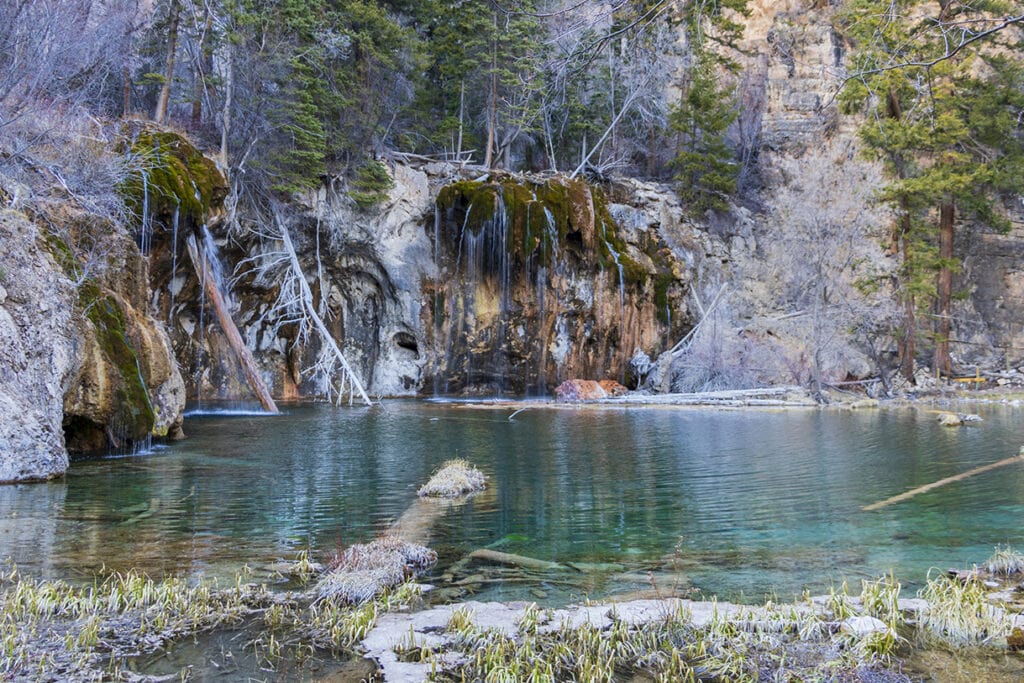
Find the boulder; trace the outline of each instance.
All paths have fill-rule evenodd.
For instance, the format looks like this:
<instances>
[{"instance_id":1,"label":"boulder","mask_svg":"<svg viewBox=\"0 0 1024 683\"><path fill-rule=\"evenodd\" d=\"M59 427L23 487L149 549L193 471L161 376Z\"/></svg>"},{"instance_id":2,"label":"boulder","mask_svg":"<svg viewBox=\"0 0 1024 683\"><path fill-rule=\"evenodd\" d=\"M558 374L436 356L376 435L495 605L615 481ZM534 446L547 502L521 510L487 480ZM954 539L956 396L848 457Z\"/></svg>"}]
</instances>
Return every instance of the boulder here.
<instances>
[{"instance_id":1,"label":"boulder","mask_svg":"<svg viewBox=\"0 0 1024 683\"><path fill-rule=\"evenodd\" d=\"M982 421L981 417L973 414L953 413L941 413L938 417L938 421L940 425L950 427L962 426L969 423Z\"/></svg>"},{"instance_id":2,"label":"boulder","mask_svg":"<svg viewBox=\"0 0 1024 683\"><path fill-rule=\"evenodd\" d=\"M603 380L599 381L575 379L569 379L560 384L555 390L556 399L565 402L597 400L626 394L628 389L614 380Z\"/></svg>"},{"instance_id":3,"label":"boulder","mask_svg":"<svg viewBox=\"0 0 1024 683\"><path fill-rule=\"evenodd\" d=\"M877 633L886 633L891 629L884 622L874 617L868 616L855 616L848 618L841 623L841 632L860 638L864 638Z\"/></svg>"}]
</instances>

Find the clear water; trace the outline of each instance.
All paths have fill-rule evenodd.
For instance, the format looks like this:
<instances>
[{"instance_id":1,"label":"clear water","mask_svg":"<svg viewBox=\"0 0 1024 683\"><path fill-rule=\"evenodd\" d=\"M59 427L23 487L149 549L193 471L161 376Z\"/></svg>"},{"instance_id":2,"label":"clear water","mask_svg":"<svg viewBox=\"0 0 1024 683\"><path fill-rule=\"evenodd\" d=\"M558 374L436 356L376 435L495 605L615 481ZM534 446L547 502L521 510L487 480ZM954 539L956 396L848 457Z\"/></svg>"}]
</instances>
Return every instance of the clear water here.
<instances>
[{"instance_id":1,"label":"clear water","mask_svg":"<svg viewBox=\"0 0 1024 683\"><path fill-rule=\"evenodd\" d=\"M196 414L186 420L188 439L143 456L77 462L63 481L0 488L0 558L9 557L25 572L51 578L90 579L96 571L136 568L154 575L229 576L246 565L257 569L308 549L324 558L338 547L374 538L410 505L417 489L446 458L467 457L491 477L491 490L440 518L429 541L442 557L434 578L465 553L484 546L552 561L615 564L594 575L488 585L478 598L512 599L543 596L552 604L641 588L647 570L723 598L760 601L767 593L790 599L805 589L820 593L845 578L859 588L859 579L894 570L906 585L923 582L930 567L966 566L984 560L998 543L1024 548L1024 465L1015 464L937 489L874 513L859 508L917 486L1016 454L1024 441L1024 422L1020 408L972 407L986 419L979 427L940 428L934 414L921 410L768 412L643 408L529 408L508 419L521 406L400 401L365 409L322 405L290 407L283 416Z\"/></svg>"}]
</instances>

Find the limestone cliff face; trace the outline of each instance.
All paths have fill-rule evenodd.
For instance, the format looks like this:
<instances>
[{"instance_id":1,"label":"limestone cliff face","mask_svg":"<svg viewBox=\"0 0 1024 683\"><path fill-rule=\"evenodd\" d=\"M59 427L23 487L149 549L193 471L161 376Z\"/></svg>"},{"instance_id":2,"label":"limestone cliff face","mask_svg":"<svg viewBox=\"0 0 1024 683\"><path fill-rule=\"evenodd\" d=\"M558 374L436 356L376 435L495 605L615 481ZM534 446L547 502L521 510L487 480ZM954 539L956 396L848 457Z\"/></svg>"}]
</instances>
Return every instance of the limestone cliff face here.
<instances>
[{"instance_id":1,"label":"limestone cliff face","mask_svg":"<svg viewBox=\"0 0 1024 683\"><path fill-rule=\"evenodd\" d=\"M849 47L832 26L839 3L816 0L751 0L741 52L734 55L744 68L738 86L742 112L734 136L757 141L761 210L753 216L752 229L740 245L731 241L726 258L732 262L731 276L756 271L742 264L765 257L764 249L779 218L771 211L774 197L796 188L814 188L823 174L822 160L832 169L847 167L856 159L856 171L839 181L830 194L808 195L808 202L825 208L837 197L854 196L865 197L863 216L872 215L880 229L873 239L880 246L893 217L871 205L871 199L887 182L882 164L868 164L862 159L857 131L864 121L856 116L840 114L835 102ZM1015 227L1008 235L997 235L978 226L964 223L957 225L956 255L964 265L955 277L954 290L967 294L954 302L954 337L961 342L952 344L953 360L966 370L974 364L1018 366L1024 363L1024 330L1018 322L1024 318L1024 300L1021 289L1021 259L1024 253L1024 215L1019 201L1006 207ZM894 272L899 264L898 258L890 255L888 264L879 263L879 270ZM757 311L748 311L735 323L740 329L758 315ZM787 333L796 339L802 334L798 324Z\"/></svg>"},{"instance_id":2,"label":"limestone cliff face","mask_svg":"<svg viewBox=\"0 0 1024 683\"><path fill-rule=\"evenodd\" d=\"M629 361L636 350L655 356L686 331L691 321L685 301L695 262L707 252L696 229L682 220L682 210L668 189L625 181L600 190L577 180L489 174L482 180L479 168L463 177L455 166L391 164L395 185L387 200L369 210L357 210L343 194L327 190L290 209L290 232L304 272L334 337L372 396L404 396L445 394L549 394L562 379L578 376L627 379ZM212 226L210 233L225 271L237 274L230 286L234 318L277 398L327 396L327 381L313 370L323 346L315 335L302 336L298 325L270 314L281 293L281 272L262 268L279 244L265 236L274 229L247 218L229 235L226 226ZM205 304L195 275L180 263L172 277L173 250L160 246L167 231L156 231L154 269L157 307L172 324L173 344L184 371L190 398L244 400L250 397L241 374Z\"/></svg>"},{"instance_id":3,"label":"limestone cliff face","mask_svg":"<svg viewBox=\"0 0 1024 683\"><path fill-rule=\"evenodd\" d=\"M183 384L163 326L147 314L147 268L132 240L122 229L106 234L102 252L91 265L93 277L84 276L81 263L66 243L16 210L0 209L0 240L5 252L0 268L0 461L0 482L46 479L62 474L68 468L68 452L130 448L154 435L167 436L179 431L184 403ZM64 216L64 228L89 218L71 213Z\"/></svg>"},{"instance_id":4,"label":"limestone cliff face","mask_svg":"<svg viewBox=\"0 0 1024 683\"><path fill-rule=\"evenodd\" d=\"M0 261L0 481L18 481L49 478L63 473L69 465L62 428L62 400L82 362L75 351L79 341L74 326L74 290L46 250L38 228L19 212L0 209L0 244L4 244L4 255Z\"/></svg>"}]
</instances>

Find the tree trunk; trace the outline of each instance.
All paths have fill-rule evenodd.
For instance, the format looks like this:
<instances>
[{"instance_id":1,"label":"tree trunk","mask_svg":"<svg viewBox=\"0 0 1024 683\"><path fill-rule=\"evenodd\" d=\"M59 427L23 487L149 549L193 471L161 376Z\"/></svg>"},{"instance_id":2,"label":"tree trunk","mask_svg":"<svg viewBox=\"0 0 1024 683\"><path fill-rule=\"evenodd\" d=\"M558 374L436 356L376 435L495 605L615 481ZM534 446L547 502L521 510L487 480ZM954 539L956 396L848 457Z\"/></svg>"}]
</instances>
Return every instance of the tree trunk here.
<instances>
[{"instance_id":1,"label":"tree trunk","mask_svg":"<svg viewBox=\"0 0 1024 683\"><path fill-rule=\"evenodd\" d=\"M229 344L239 360L248 384L266 411L275 414L279 412L249 350L242 339L240 334L229 313L205 255L199 251L194 236L190 235L187 244L189 254L198 275L203 284L206 294L213 305L217 318Z\"/></svg>"},{"instance_id":2,"label":"tree trunk","mask_svg":"<svg viewBox=\"0 0 1024 683\"><path fill-rule=\"evenodd\" d=\"M492 39L492 60L490 65L491 75L487 109L487 139L484 166L491 169L494 159L494 148L496 141L497 80L497 42L498 20L497 13L493 17L495 35Z\"/></svg>"},{"instance_id":3,"label":"tree trunk","mask_svg":"<svg viewBox=\"0 0 1024 683\"><path fill-rule=\"evenodd\" d=\"M464 104L465 84L464 79L460 83L459 125L455 159L457 163L462 164L462 153L464 126Z\"/></svg>"},{"instance_id":4,"label":"tree trunk","mask_svg":"<svg viewBox=\"0 0 1024 683\"><path fill-rule=\"evenodd\" d=\"M487 125L487 134L486 149L484 163L485 167L491 168L494 160L493 150L495 145L496 132L497 84L497 72L492 70L490 90L488 100Z\"/></svg>"},{"instance_id":5,"label":"tree trunk","mask_svg":"<svg viewBox=\"0 0 1024 683\"><path fill-rule=\"evenodd\" d=\"M947 202L940 207L940 256L941 264L937 279L937 316L936 335L933 365L936 370L949 376L952 372L949 344L951 333L951 307L953 274L951 264L954 254L954 233L955 203Z\"/></svg>"},{"instance_id":6,"label":"tree trunk","mask_svg":"<svg viewBox=\"0 0 1024 683\"><path fill-rule=\"evenodd\" d=\"M173 79L176 53L176 46L180 13L180 0L173 0L170 6L169 13L168 45L164 73L164 81L159 94L154 115L154 121L162 124L166 122L168 113L170 93Z\"/></svg>"},{"instance_id":7,"label":"tree trunk","mask_svg":"<svg viewBox=\"0 0 1024 683\"><path fill-rule=\"evenodd\" d=\"M131 113L131 73L129 67L125 65L122 72L123 79L122 92L122 97L123 117L128 118Z\"/></svg>"},{"instance_id":8,"label":"tree trunk","mask_svg":"<svg viewBox=\"0 0 1024 683\"><path fill-rule=\"evenodd\" d=\"M903 276L904 286L902 296L904 308L902 339L898 342L901 373L908 382L914 382L916 346L916 322L915 299L910 289L907 280L909 276L906 272ZM911 256L910 239L910 217L905 200L903 204L904 214L900 219L900 233L899 238L902 243L903 260L904 266L910 263Z\"/></svg>"},{"instance_id":9,"label":"tree trunk","mask_svg":"<svg viewBox=\"0 0 1024 683\"><path fill-rule=\"evenodd\" d=\"M195 57L194 70L195 90L191 116L193 128L197 129L202 123L203 100L209 96L210 88L209 76L212 72L212 53L209 43L209 38L213 25L213 17L207 8L207 14L203 30L200 34Z\"/></svg>"},{"instance_id":10,"label":"tree trunk","mask_svg":"<svg viewBox=\"0 0 1024 683\"><path fill-rule=\"evenodd\" d=\"M221 131L220 162L225 172L229 171L228 158L228 142L231 117L232 94L233 88L233 52L230 41L226 41L224 69L225 73L224 86L224 104L221 119Z\"/></svg>"}]
</instances>

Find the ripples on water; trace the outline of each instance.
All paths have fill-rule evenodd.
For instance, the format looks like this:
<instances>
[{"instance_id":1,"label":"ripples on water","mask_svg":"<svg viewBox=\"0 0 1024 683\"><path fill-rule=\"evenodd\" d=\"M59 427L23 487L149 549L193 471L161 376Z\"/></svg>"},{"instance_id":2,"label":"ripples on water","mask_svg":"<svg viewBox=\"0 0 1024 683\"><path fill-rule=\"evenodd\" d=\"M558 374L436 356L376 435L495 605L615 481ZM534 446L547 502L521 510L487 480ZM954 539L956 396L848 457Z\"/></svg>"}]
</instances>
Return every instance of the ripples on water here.
<instances>
[{"instance_id":1,"label":"ripples on water","mask_svg":"<svg viewBox=\"0 0 1024 683\"><path fill-rule=\"evenodd\" d=\"M805 589L820 593L832 582L874 576L892 569L907 583L923 582L928 569L981 562L997 543L1024 546L1019 521L1024 510L1024 466L1014 465L947 486L875 513L860 512L863 505L1016 453L1024 441L1019 409L986 408L981 427L940 428L931 413L918 410L738 412L686 409L528 409L508 419L519 405L392 402L369 409L295 405L273 418L245 411L190 415L185 426L189 439L140 457L78 462L62 482L0 488L0 551L30 573L51 577L91 577L96 570L135 567L147 572L216 576L294 556L303 548L325 557L338 547L372 539L410 504L417 489L443 460L464 456L491 476L491 490L444 517L430 541L449 562L483 545L559 562L618 563L634 575L664 565L666 556L693 587L725 597L759 600L769 592L788 599ZM541 586L555 603L623 589L608 577L577 589ZM523 587L498 585L479 597L518 598Z\"/></svg>"}]
</instances>

